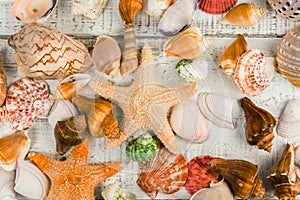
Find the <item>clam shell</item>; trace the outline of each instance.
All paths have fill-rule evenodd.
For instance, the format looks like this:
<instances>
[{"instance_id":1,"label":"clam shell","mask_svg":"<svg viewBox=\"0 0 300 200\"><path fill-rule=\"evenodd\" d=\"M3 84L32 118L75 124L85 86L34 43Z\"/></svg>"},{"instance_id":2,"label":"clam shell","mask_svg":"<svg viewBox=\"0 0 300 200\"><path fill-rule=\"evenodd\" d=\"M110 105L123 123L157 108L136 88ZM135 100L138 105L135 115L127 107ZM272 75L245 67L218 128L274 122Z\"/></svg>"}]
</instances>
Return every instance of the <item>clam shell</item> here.
<instances>
[{"instance_id":1,"label":"clam shell","mask_svg":"<svg viewBox=\"0 0 300 200\"><path fill-rule=\"evenodd\" d=\"M197 4L196 0L181 0L179 1L175 1L175 3L170 6L164 13L160 20L158 25L158 29L160 33L167 36L171 36L176 34L180 31L189 26L192 22L196 12L197 8Z\"/></svg>"},{"instance_id":2,"label":"clam shell","mask_svg":"<svg viewBox=\"0 0 300 200\"><path fill-rule=\"evenodd\" d=\"M44 1L36 0L15 0L15 1L12 7L12 13L15 18L25 23L35 23L33 22L41 23L45 22L47 20L54 10L57 4L58 0L42 0Z\"/></svg>"},{"instance_id":3,"label":"clam shell","mask_svg":"<svg viewBox=\"0 0 300 200\"><path fill-rule=\"evenodd\" d=\"M198 5L199 9L207 13L212 14L221 14L225 13L231 9L237 2L239 0L199 0L198 3Z\"/></svg>"},{"instance_id":4,"label":"clam shell","mask_svg":"<svg viewBox=\"0 0 300 200\"><path fill-rule=\"evenodd\" d=\"M233 100L224 96L210 93L202 92L198 94L197 100L197 104L200 111L205 118L213 123L218 126L230 129L234 129L233 116L232 118Z\"/></svg>"},{"instance_id":5,"label":"clam shell","mask_svg":"<svg viewBox=\"0 0 300 200\"><path fill-rule=\"evenodd\" d=\"M172 38L168 41L166 43L163 48L165 57L166 56L174 56L187 59L194 59L198 58L205 49L210 45L211 41L202 36L199 29L195 27L189 27Z\"/></svg>"},{"instance_id":6,"label":"clam shell","mask_svg":"<svg viewBox=\"0 0 300 200\"><path fill-rule=\"evenodd\" d=\"M84 44L77 40L73 39L58 31L35 23L25 25L18 33L11 36L8 41L9 45L15 50L15 59L18 66L18 72L20 76L33 77L38 77L44 79L55 79L64 77L69 75L86 71L90 67L92 63L90 55Z\"/></svg>"},{"instance_id":7,"label":"clam shell","mask_svg":"<svg viewBox=\"0 0 300 200\"><path fill-rule=\"evenodd\" d=\"M299 6L300 8L300 3L299 1L291 0L268 0L269 5L273 8L272 9L276 11L276 13L282 17L293 20L294 21L299 21L300 19L300 13Z\"/></svg>"},{"instance_id":8,"label":"clam shell","mask_svg":"<svg viewBox=\"0 0 300 200\"><path fill-rule=\"evenodd\" d=\"M2 58L0 54L0 106L2 106L5 100L7 92L7 78L5 73L4 72L2 68Z\"/></svg>"},{"instance_id":9,"label":"clam shell","mask_svg":"<svg viewBox=\"0 0 300 200\"><path fill-rule=\"evenodd\" d=\"M190 83L196 83L201 80L205 79L208 75L208 63L204 60L198 59L194 60L182 59L176 64L175 68L180 77L184 80Z\"/></svg>"},{"instance_id":10,"label":"clam shell","mask_svg":"<svg viewBox=\"0 0 300 200\"><path fill-rule=\"evenodd\" d=\"M120 0L119 3L119 12L120 16L122 19L126 24L131 23L132 23L136 15L142 8L143 4L142 0Z\"/></svg>"},{"instance_id":11,"label":"clam shell","mask_svg":"<svg viewBox=\"0 0 300 200\"><path fill-rule=\"evenodd\" d=\"M170 116L170 124L174 132L180 137L186 140L190 141L194 143L201 143L205 142L208 138L209 134L209 128L207 120L205 118L200 111L198 107L196 102L192 100L187 100L182 102L181 102L172 108Z\"/></svg>"},{"instance_id":12,"label":"clam shell","mask_svg":"<svg viewBox=\"0 0 300 200\"><path fill-rule=\"evenodd\" d=\"M172 5L174 1L172 0L143 0L143 11L149 15L152 16L158 16L162 15L165 11L167 9Z\"/></svg>"},{"instance_id":13,"label":"clam shell","mask_svg":"<svg viewBox=\"0 0 300 200\"><path fill-rule=\"evenodd\" d=\"M136 196L132 193L129 192L125 189L120 186L120 185L114 183L106 186L104 192L103 190L101 194L104 199L105 200L113 200L117 198L115 197L121 197L122 200L136 200Z\"/></svg>"},{"instance_id":14,"label":"clam shell","mask_svg":"<svg viewBox=\"0 0 300 200\"><path fill-rule=\"evenodd\" d=\"M108 0L73 0L72 2L71 15L82 15L90 19L95 20L101 16L107 4Z\"/></svg>"},{"instance_id":15,"label":"clam shell","mask_svg":"<svg viewBox=\"0 0 300 200\"><path fill-rule=\"evenodd\" d=\"M97 40L93 50L92 57L93 63L97 70L111 76L116 76L120 66L121 55L121 51L119 46L115 39L109 36L103 35L102 35L97 38Z\"/></svg>"},{"instance_id":16,"label":"clam shell","mask_svg":"<svg viewBox=\"0 0 300 200\"><path fill-rule=\"evenodd\" d=\"M224 18L221 19L221 23L235 25L235 26L246 27L252 26L256 24L267 11L266 9L257 8L256 6L248 3L243 3L238 5L232 9L226 14Z\"/></svg>"},{"instance_id":17,"label":"clam shell","mask_svg":"<svg viewBox=\"0 0 300 200\"><path fill-rule=\"evenodd\" d=\"M14 190L14 183L15 173L13 172L6 171L0 168L0 178L1 176L0 183L0 199L3 200L16 200L16 193Z\"/></svg>"},{"instance_id":18,"label":"clam shell","mask_svg":"<svg viewBox=\"0 0 300 200\"><path fill-rule=\"evenodd\" d=\"M164 147L162 147L153 158L147 161L141 162L139 164L140 169L141 173L137 181L137 183L140 187L149 197L153 199L157 196L158 192L162 192L167 194L171 194L176 192L181 189L184 185L188 176L188 169L186 161L182 154L176 155L171 153Z\"/></svg>"},{"instance_id":19,"label":"clam shell","mask_svg":"<svg viewBox=\"0 0 300 200\"><path fill-rule=\"evenodd\" d=\"M31 162L20 159L18 159L17 164L16 172L15 185L14 190L19 194L20 194L25 197L32 199L45 199L48 193L50 186L50 182L45 174L38 168L33 164Z\"/></svg>"},{"instance_id":20,"label":"clam shell","mask_svg":"<svg viewBox=\"0 0 300 200\"><path fill-rule=\"evenodd\" d=\"M198 191L204 188L208 188L210 187L210 183L215 180L215 181L218 180L219 176L218 174L211 170L209 164L213 158L214 157L208 156L197 156L188 162L188 176L187 180L185 184L185 188L188 192L188 193L192 195L196 193Z\"/></svg>"}]
</instances>

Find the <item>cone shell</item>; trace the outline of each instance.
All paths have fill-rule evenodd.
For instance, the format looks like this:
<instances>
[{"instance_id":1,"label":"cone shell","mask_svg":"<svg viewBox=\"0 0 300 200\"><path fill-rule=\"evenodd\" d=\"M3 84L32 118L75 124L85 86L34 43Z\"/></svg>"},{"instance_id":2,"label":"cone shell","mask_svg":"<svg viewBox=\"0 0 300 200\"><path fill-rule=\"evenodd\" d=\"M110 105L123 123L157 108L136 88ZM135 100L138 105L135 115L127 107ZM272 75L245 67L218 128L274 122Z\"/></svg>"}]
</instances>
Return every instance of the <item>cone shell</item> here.
<instances>
[{"instance_id":1,"label":"cone shell","mask_svg":"<svg viewBox=\"0 0 300 200\"><path fill-rule=\"evenodd\" d=\"M224 70L226 75L230 76L234 74L238 59L241 55L247 51L247 43L243 35L239 34L235 40L225 49L221 56L220 60L220 64L221 66Z\"/></svg>"},{"instance_id":2,"label":"cone shell","mask_svg":"<svg viewBox=\"0 0 300 200\"><path fill-rule=\"evenodd\" d=\"M143 0L143 11L149 15L152 16L158 16L162 15L165 11L167 9L172 5L174 1L172 0Z\"/></svg>"},{"instance_id":3,"label":"cone shell","mask_svg":"<svg viewBox=\"0 0 300 200\"><path fill-rule=\"evenodd\" d=\"M210 44L211 42L203 36L202 37L199 29L195 27L191 27L181 32L169 40L163 47L165 56L174 56L187 59L194 59L198 58L201 54L201 52L205 50Z\"/></svg>"},{"instance_id":4,"label":"cone shell","mask_svg":"<svg viewBox=\"0 0 300 200\"><path fill-rule=\"evenodd\" d=\"M255 105L251 100L246 97L245 97L240 100L241 106L243 109L245 114L246 120L246 125L245 130L247 141L250 145L257 145L258 149L263 149L269 152L271 152L272 144L272 140L274 139L274 135L273 130L276 124L276 121L272 114L261 108Z\"/></svg>"},{"instance_id":5,"label":"cone shell","mask_svg":"<svg viewBox=\"0 0 300 200\"><path fill-rule=\"evenodd\" d=\"M213 158L212 156L197 156L188 162L188 176L187 180L185 184L185 188L188 192L188 193L192 195L196 193L198 191L204 188L209 188L212 181L214 181L218 180L219 176L218 174L211 170L209 164Z\"/></svg>"},{"instance_id":6,"label":"cone shell","mask_svg":"<svg viewBox=\"0 0 300 200\"><path fill-rule=\"evenodd\" d=\"M139 164L140 169L141 173L137 181L137 183L140 187L151 199L155 199L159 191L160 192L170 194L174 193L181 189L184 185L187 179L188 175L188 169L186 161L182 154L176 155L171 153L164 147L162 147L153 158L147 161L141 162Z\"/></svg>"},{"instance_id":7,"label":"cone shell","mask_svg":"<svg viewBox=\"0 0 300 200\"><path fill-rule=\"evenodd\" d=\"M73 0L72 2L71 15L82 15L90 19L95 20L101 16L107 4L108 0Z\"/></svg>"},{"instance_id":8,"label":"cone shell","mask_svg":"<svg viewBox=\"0 0 300 200\"><path fill-rule=\"evenodd\" d=\"M267 11L266 9L257 8L256 6L248 3L243 3L238 5L232 9L226 14L224 18L221 19L221 23L235 25L235 26L246 27L252 26L256 24L260 19Z\"/></svg>"},{"instance_id":9,"label":"cone shell","mask_svg":"<svg viewBox=\"0 0 300 200\"><path fill-rule=\"evenodd\" d=\"M300 3L299 1L291 0L268 0L269 5L273 8L272 9L276 11L276 13L282 17L295 21L299 21L300 19L300 11L299 6L300 8Z\"/></svg>"},{"instance_id":10,"label":"cone shell","mask_svg":"<svg viewBox=\"0 0 300 200\"><path fill-rule=\"evenodd\" d=\"M265 189L262 184L262 180L258 176L258 171L257 166L248 161L242 160L228 160L220 158L215 158L209 163L212 170L221 175L230 185L235 195L239 197L244 199L249 198L261 198L265 196Z\"/></svg>"},{"instance_id":11,"label":"cone shell","mask_svg":"<svg viewBox=\"0 0 300 200\"><path fill-rule=\"evenodd\" d=\"M7 92L7 78L5 73L4 72L2 68L2 58L0 54L0 106L2 106L5 100Z\"/></svg>"},{"instance_id":12,"label":"cone shell","mask_svg":"<svg viewBox=\"0 0 300 200\"><path fill-rule=\"evenodd\" d=\"M212 14L221 14L225 13L231 9L237 2L239 0L199 0L198 3L198 5L199 9L207 13Z\"/></svg>"},{"instance_id":13,"label":"cone shell","mask_svg":"<svg viewBox=\"0 0 300 200\"><path fill-rule=\"evenodd\" d=\"M128 23L132 23L136 15L142 8L143 4L142 0L120 0L119 3L119 13L122 19L126 24Z\"/></svg>"},{"instance_id":14,"label":"cone shell","mask_svg":"<svg viewBox=\"0 0 300 200\"><path fill-rule=\"evenodd\" d=\"M19 32L11 36L8 41L9 45L15 50L15 59L18 66L18 72L20 76L33 77L38 77L44 79L55 79L64 77L69 75L86 71L90 67L92 63L90 55L86 47L80 41L73 39L58 31L35 23L25 25Z\"/></svg>"},{"instance_id":15,"label":"cone shell","mask_svg":"<svg viewBox=\"0 0 300 200\"><path fill-rule=\"evenodd\" d=\"M15 200L16 198L16 193L14 190L14 183L15 173L13 172L6 171L0 168L0 178L1 176L0 183L0 199L5 200Z\"/></svg>"}]
</instances>

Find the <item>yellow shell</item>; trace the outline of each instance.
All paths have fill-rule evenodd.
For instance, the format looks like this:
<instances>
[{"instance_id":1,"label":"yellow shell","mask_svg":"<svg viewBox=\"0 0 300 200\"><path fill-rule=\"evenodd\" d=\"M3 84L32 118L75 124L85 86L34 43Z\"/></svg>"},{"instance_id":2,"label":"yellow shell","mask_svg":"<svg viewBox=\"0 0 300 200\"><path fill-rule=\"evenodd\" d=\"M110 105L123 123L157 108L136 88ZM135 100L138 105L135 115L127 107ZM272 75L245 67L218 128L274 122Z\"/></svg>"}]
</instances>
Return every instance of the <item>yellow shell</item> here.
<instances>
[{"instance_id":1,"label":"yellow shell","mask_svg":"<svg viewBox=\"0 0 300 200\"><path fill-rule=\"evenodd\" d=\"M125 21L126 25L128 23L132 23L136 15L142 8L143 4L142 0L120 0L119 5L119 13L123 21Z\"/></svg>"}]
</instances>

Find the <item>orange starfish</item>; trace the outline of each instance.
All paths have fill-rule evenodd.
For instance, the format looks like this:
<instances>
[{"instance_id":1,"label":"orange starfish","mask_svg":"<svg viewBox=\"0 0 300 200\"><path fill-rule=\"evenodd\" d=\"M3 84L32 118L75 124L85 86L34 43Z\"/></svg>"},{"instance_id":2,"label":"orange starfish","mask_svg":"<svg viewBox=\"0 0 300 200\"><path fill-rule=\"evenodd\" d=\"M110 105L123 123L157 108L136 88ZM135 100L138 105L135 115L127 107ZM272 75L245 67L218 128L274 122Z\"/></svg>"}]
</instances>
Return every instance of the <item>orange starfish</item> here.
<instances>
[{"instance_id":1,"label":"orange starfish","mask_svg":"<svg viewBox=\"0 0 300 200\"><path fill-rule=\"evenodd\" d=\"M142 128L148 128L153 131L170 152L177 154L178 152L178 148L175 137L169 124L167 116L170 108L178 103L182 100L186 99L192 95L197 91L196 85L194 84L178 87L169 88L158 84L155 80L155 74L151 48L147 45L145 45L141 54L141 62L140 66L137 70L134 81L130 86L124 87L108 84L106 84L100 81L90 81L89 86L96 91L97 94L107 99L115 101L123 111L124 117L122 124L122 128L127 137L122 137L114 144L120 144L130 136L134 134L138 130Z\"/></svg>"},{"instance_id":2,"label":"orange starfish","mask_svg":"<svg viewBox=\"0 0 300 200\"><path fill-rule=\"evenodd\" d=\"M114 162L101 164L89 165L87 161L88 161L88 140L86 140L80 144L75 146L65 161L60 161L42 154L36 153L33 152L29 154L29 159L35 163L51 180L51 187L48 195L46 199L49 200L73 200L82 199L86 200L95 199L94 192L95 186L111 176L117 173L122 169L122 165L118 162Z\"/></svg>"}]
</instances>

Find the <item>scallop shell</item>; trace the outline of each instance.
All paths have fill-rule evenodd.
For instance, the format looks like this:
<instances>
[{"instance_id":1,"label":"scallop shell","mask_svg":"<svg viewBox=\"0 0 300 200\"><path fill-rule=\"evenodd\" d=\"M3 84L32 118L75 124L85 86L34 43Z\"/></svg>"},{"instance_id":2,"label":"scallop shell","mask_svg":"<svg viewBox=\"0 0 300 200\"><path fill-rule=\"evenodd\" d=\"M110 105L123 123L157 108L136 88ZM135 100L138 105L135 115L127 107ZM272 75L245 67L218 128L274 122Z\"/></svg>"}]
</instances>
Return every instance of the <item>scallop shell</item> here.
<instances>
[{"instance_id":1,"label":"scallop shell","mask_svg":"<svg viewBox=\"0 0 300 200\"><path fill-rule=\"evenodd\" d=\"M194 143L201 143L205 142L208 138L209 134L209 128L208 123L204 116L200 112L196 102L192 100L187 100L182 102L181 102L173 107L171 111L170 118L170 124L174 132L180 137L186 140L190 141Z\"/></svg>"},{"instance_id":2,"label":"scallop shell","mask_svg":"<svg viewBox=\"0 0 300 200\"><path fill-rule=\"evenodd\" d=\"M119 46L115 39L109 36L104 35L100 35L102 36L97 37L97 40L93 50L92 57L94 66L98 69L97 70L111 76L116 76L120 66L121 55L121 51Z\"/></svg>"},{"instance_id":3,"label":"scallop shell","mask_svg":"<svg viewBox=\"0 0 300 200\"><path fill-rule=\"evenodd\" d=\"M176 64L175 68L180 77L187 82L192 83L196 83L201 80L204 80L208 75L208 64L205 60L197 59L196 60L182 59Z\"/></svg>"},{"instance_id":4,"label":"scallop shell","mask_svg":"<svg viewBox=\"0 0 300 200\"><path fill-rule=\"evenodd\" d=\"M2 106L5 100L7 92L7 78L5 73L4 72L2 68L2 58L0 54L0 106Z\"/></svg>"},{"instance_id":5,"label":"scallop shell","mask_svg":"<svg viewBox=\"0 0 300 200\"><path fill-rule=\"evenodd\" d=\"M14 183L15 173L13 172L6 171L0 168L0 178L1 176L0 183L0 199L3 200L16 200L16 193L14 190Z\"/></svg>"},{"instance_id":6,"label":"scallop shell","mask_svg":"<svg viewBox=\"0 0 300 200\"><path fill-rule=\"evenodd\" d=\"M50 186L50 182L45 174L38 168L33 164L31 162L20 159L18 159L17 164L16 172L15 185L14 190L19 194L20 194L25 197L32 199L45 199L48 193Z\"/></svg>"},{"instance_id":7,"label":"scallop shell","mask_svg":"<svg viewBox=\"0 0 300 200\"><path fill-rule=\"evenodd\" d=\"M210 169L209 164L213 158L214 157L208 156L197 156L188 162L188 176L187 180L185 184L185 188L188 192L188 193L192 195L194 194L198 191L204 188L209 188L212 181L214 181L218 180L219 176L219 175Z\"/></svg>"},{"instance_id":8,"label":"scallop shell","mask_svg":"<svg viewBox=\"0 0 300 200\"><path fill-rule=\"evenodd\" d=\"M72 2L71 15L82 15L90 19L95 20L99 18L102 14L107 4L108 0L73 0Z\"/></svg>"},{"instance_id":9,"label":"scallop shell","mask_svg":"<svg viewBox=\"0 0 300 200\"><path fill-rule=\"evenodd\" d=\"M176 34L187 27L191 24L195 15L197 8L197 4L196 0L182 0L178 1L174 1L176 2L170 6L164 13L160 20L158 25L158 29L160 33L167 36L171 36Z\"/></svg>"},{"instance_id":10,"label":"scallop shell","mask_svg":"<svg viewBox=\"0 0 300 200\"><path fill-rule=\"evenodd\" d=\"M200 111L205 118L213 123L218 126L230 129L234 129L233 117L232 116L233 103L234 103L233 99L228 98L224 96L211 93L202 92L198 94L197 100L197 104Z\"/></svg>"},{"instance_id":11,"label":"scallop shell","mask_svg":"<svg viewBox=\"0 0 300 200\"><path fill-rule=\"evenodd\" d=\"M119 12L120 16L125 23L125 24L132 23L136 15L142 8L143 4L142 0L120 0L119 3Z\"/></svg>"},{"instance_id":12,"label":"scallop shell","mask_svg":"<svg viewBox=\"0 0 300 200\"><path fill-rule=\"evenodd\" d=\"M104 192L103 190L101 194L104 199L105 200L114 200L120 198L122 199L120 200L136 200L136 196L134 194L129 192L125 189L120 186L120 185L114 183L106 186Z\"/></svg>"},{"instance_id":13,"label":"scallop shell","mask_svg":"<svg viewBox=\"0 0 300 200\"><path fill-rule=\"evenodd\" d=\"M221 14L225 13L231 9L237 2L239 0L199 0L198 3L198 5L199 9L207 13L212 14Z\"/></svg>"},{"instance_id":14,"label":"scallop shell","mask_svg":"<svg viewBox=\"0 0 300 200\"><path fill-rule=\"evenodd\" d=\"M147 161L141 162L140 161L139 165L141 172L139 177L137 183L140 187L149 197L153 199L157 196L158 192L162 192L167 194L171 194L176 192L181 189L184 185L187 179L188 175L188 169L186 161L182 154L176 155L171 153L164 147L162 147L153 158Z\"/></svg>"},{"instance_id":15,"label":"scallop shell","mask_svg":"<svg viewBox=\"0 0 300 200\"><path fill-rule=\"evenodd\" d=\"M143 11L149 15L152 16L161 16L165 11L167 9L172 5L174 1L172 0L143 0Z\"/></svg>"},{"instance_id":16,"label":"scallop shell","mask_svg":"<svg viewBox=\"0 0 300 200\"><path fill-rule=\"evenodd\" d=\"M15 0L15 1L12 7L12 13L15 18L25 23L35 23L33 22L41 23L45 22L47 20L54 10L57 4L58 0L42 0L44 1L36 0Z\"/></svg>"},{"instance_id":17,"label":"scallop shell","mask_svg":"<svg viewBox=\"0 0 300 200\"><path fill-rule=\"evenodd\" d=\"M44 79L55 79L64 77L69 75L86 71L91 66L92 62L90 55L84 44L77 40L73 39L58 31L35 23L25 25L25 26L17 33L9 37L8 43L15 51L15 59L18 66L18 72L20 76L33 77L38 77Z\"/></svg>"},{"instance_id":18,"label":"scallop shell","mask_svg":"<svg viewBox=\"0 0 300 200\"><path fill-rule=\"evenodd\" d=\"M203 50L204 51L211 43L211 41L202 36L201 35L200 30L196 27L190 27L181 32L172 38L168 41L166 43L163 48L165 57L166 56L174 56L187 59L195 59L199 57Z\"/></svg>"},{"instance_id":19,"label":"scallop shell","mask_svg":"<svg viewBox=\"0 0 300 200\"><path fill-rule=\"evenodd\" d=\"M282 17L293 20L294 21L299 21L300 19L300 11L299 6L300 8L300 2L295 0L268 0L269 5L273 8L272 9L276 11L276 13Z\"/></svg>"},{"instance_id":20,"label":"scallop shell","mask_svg":"<svg viewBox=\"0 0 300 200\"><path fill-rule=\"evenodd\" d=\"M243 3L238 5L232 9L226 14L224 18L221 19L221 23L235 25L235 26L246 27L252 26L256 24L267 11L266 9L257 8L255 5L247 3Z\"/></svg>"}]
</instances>

